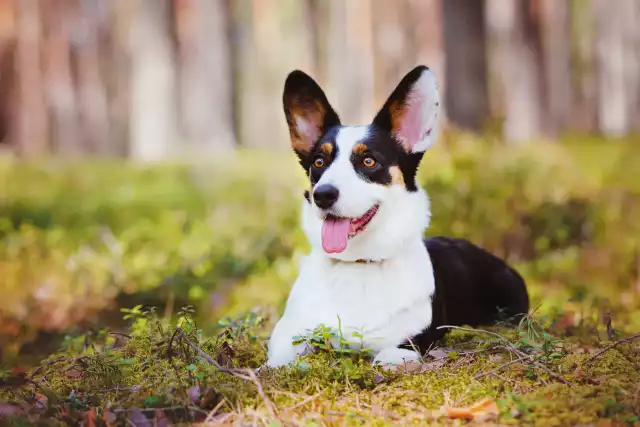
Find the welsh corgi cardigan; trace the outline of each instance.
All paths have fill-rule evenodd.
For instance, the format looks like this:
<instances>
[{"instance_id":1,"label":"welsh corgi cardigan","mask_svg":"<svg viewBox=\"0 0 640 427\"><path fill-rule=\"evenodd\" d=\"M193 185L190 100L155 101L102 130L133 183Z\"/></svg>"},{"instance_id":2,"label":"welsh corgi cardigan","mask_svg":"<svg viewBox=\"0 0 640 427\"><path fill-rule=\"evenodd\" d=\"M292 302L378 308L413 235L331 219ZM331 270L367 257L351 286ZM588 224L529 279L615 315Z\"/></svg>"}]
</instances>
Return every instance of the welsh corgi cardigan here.
<instances>
[{"instance_id":1,"label":"welsh corgi cardigan","mask_svg":"<svg viewBox=\"0 0 640 427\"><path fill-rule=\"evenodd\" d=\"M308 349L292 343L294 336L306 334L321 324L340 330L344 339L357 349L362 345L373 350L374 362L392 366L416 359L446 333L436 327L443 325L487 325L506 318L518 318L529 311L529 298L524 281L518 273L499 258L463 239L444 237L423 238L430 221L430 204L426 192L416 184L416 172L424 152L434 143L440 101L435 76L426 66L417 66L402 79L370 124L361 126L344 126L320 87L310 76L299 70L289 73L284 85L283 104L292 146L308 177L310 186L302 203L302 227L313 249L300 264L299 275L290 292L284 313L269 337L267 367L288 365Z\"/></svg>"}]
</instances>

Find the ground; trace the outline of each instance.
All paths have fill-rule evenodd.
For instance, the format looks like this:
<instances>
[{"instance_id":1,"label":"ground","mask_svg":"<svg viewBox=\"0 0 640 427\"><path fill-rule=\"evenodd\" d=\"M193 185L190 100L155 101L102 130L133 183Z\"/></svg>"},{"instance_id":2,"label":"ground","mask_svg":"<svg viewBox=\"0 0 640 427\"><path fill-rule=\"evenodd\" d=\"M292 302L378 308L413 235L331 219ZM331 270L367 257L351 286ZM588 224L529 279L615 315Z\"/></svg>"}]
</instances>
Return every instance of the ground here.
<instances>
[{"instance_id":1,"label":"ground","mask_svg":"<svg viewBox=\"0 0 640 427\"><path fill-rule=\"evenodd\" d=\"M118 425L128 419L135 425L144 425L144 420L193 422L201 424L284 425L389 425L397 422L448 425L459 421L542 426L637 424L640 407L640 347L632 338L617 338L619 331L602 329L598 332L613 339L599 340L592 324L564 330L565 339L549 333L534 312L515 329L453 330L441 346L430 351L421 362L392 370L372 366L368 354L328 346L330 336L339 332L320 327L304 339L315 352L298 360L298 367L254 370L265 361L264 334L268 321L253 313L220 322L219 331L206 340L187 310L180 316L178 324L166 324L155 313L133 309L127 314L133 321L127 333L103 333L80 337L66 343L67 350L50 356L37 367L25 373L16 367L2 378L2 396L8 403L0 406L0 413L22 425L17 419L48 420L50 424Z\"/></svg>"}]
</instances>

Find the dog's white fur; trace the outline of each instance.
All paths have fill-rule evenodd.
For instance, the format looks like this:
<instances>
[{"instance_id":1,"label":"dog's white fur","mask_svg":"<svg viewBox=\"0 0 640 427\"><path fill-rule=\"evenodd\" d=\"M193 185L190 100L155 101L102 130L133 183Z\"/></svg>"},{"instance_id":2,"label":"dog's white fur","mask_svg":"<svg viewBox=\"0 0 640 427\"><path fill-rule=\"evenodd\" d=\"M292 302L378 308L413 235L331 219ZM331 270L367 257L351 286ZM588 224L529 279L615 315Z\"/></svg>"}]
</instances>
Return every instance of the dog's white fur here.
<instances>
[{"instance_id":1,"label":"dog's white fur","mask_svg":"<svg viewBox=\"0 0 640 427\"><path fill-rule=\"evenodd\" d=\"M402 184L385 186L367 182L357 175L349 159L354 145L366 137L370 130L368 126L341 127L336 138L338 155L316 185L330 184L338 188L340 196L335 206L335 214L341 216L360 217L375 204L379 204L379 210L363 232L349 239L347 247L342 253L328 254L322 249L321 234L324 213L313 203L303 202L302 213L302 227L312 246L310 254L301 261L299 275L290 293L284 314L273 330L268 347L267 366L275 367L289 364L306 351L302 345L294 346L292 342L294 336L307 334L321 324L341 330L344 339L355 347L362 345L373 350L375 355L374 363L395 364L418 359L419 355L414 351L396 348L405 340L421 332L431 324L432 318L431 300L435 289L432 264L422 239L430 220L429 199L423 189L409 193ZM413 151L424 151L434 142L439 100L434 75L426 69L412 87L409 100L414 120L407 131L399 134L406 146ZM353 263L360 259L375 261L370 263ZM364 337L353 336L354 331ZM411 134L420 136L411 140Z\"/></svg>"}]
</instances>

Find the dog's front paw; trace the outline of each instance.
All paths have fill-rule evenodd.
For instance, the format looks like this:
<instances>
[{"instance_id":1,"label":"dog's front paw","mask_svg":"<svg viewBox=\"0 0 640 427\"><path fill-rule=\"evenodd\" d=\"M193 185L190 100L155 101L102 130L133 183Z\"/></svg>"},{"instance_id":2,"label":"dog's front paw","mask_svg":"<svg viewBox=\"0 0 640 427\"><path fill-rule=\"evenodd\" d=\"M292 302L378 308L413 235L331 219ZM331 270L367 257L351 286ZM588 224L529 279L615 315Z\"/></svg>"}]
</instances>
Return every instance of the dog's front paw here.
<instances>
[{"instance_id":1,"label":"dog's front paw","mask_svg":"<svg viewBox=\"0 0 640 427\"><path fill-rule=\"evenodd\" d=\"M271 357L266 361L264 365L261 365L265 368L267 368L276 369L283 366L289 365L295 360L294 358L284 357Z\"/></svg>"},{"instance_id":2,"label":"dog's front paw","mask_svg":"<svg viewBox=\"0 0 640 427\"><path fill-rule=\"evenodd\" d=\"M395 347L392 347L381 350L375 357L373 361L373 365L379 364L385 367L393 368L411 362L418 362L420 359L420 354L414 351Z\"/></svg>"}]
</instances>

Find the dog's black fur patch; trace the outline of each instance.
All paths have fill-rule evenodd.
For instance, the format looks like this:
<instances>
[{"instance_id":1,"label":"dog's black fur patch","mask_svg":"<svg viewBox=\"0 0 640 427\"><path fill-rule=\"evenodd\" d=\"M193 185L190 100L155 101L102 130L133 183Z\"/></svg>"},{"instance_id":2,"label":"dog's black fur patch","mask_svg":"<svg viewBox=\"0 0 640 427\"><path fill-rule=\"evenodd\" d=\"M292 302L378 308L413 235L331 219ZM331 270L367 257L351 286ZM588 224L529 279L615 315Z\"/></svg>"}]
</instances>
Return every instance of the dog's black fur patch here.
<instances>
[{"instance_id":1,"label":"dog's black fur patch","mask_svg":"<svg viewBox=\"0 0 640 427\"><path fill-rule=\"evenodd\" d=\"M468 325L472 327L492 325L501 321L512 325L518 322L529 309L529 297L523 278L511 267L494 255L464 239L438 236L425 239L425 246L432 261L435 279L435 291L432 301L433 319L431 324L426 330L399 346L410 350L416 347L423 353L444 336L447 330L436 328L445 325Z\"/></svg>"}]
</instances>

